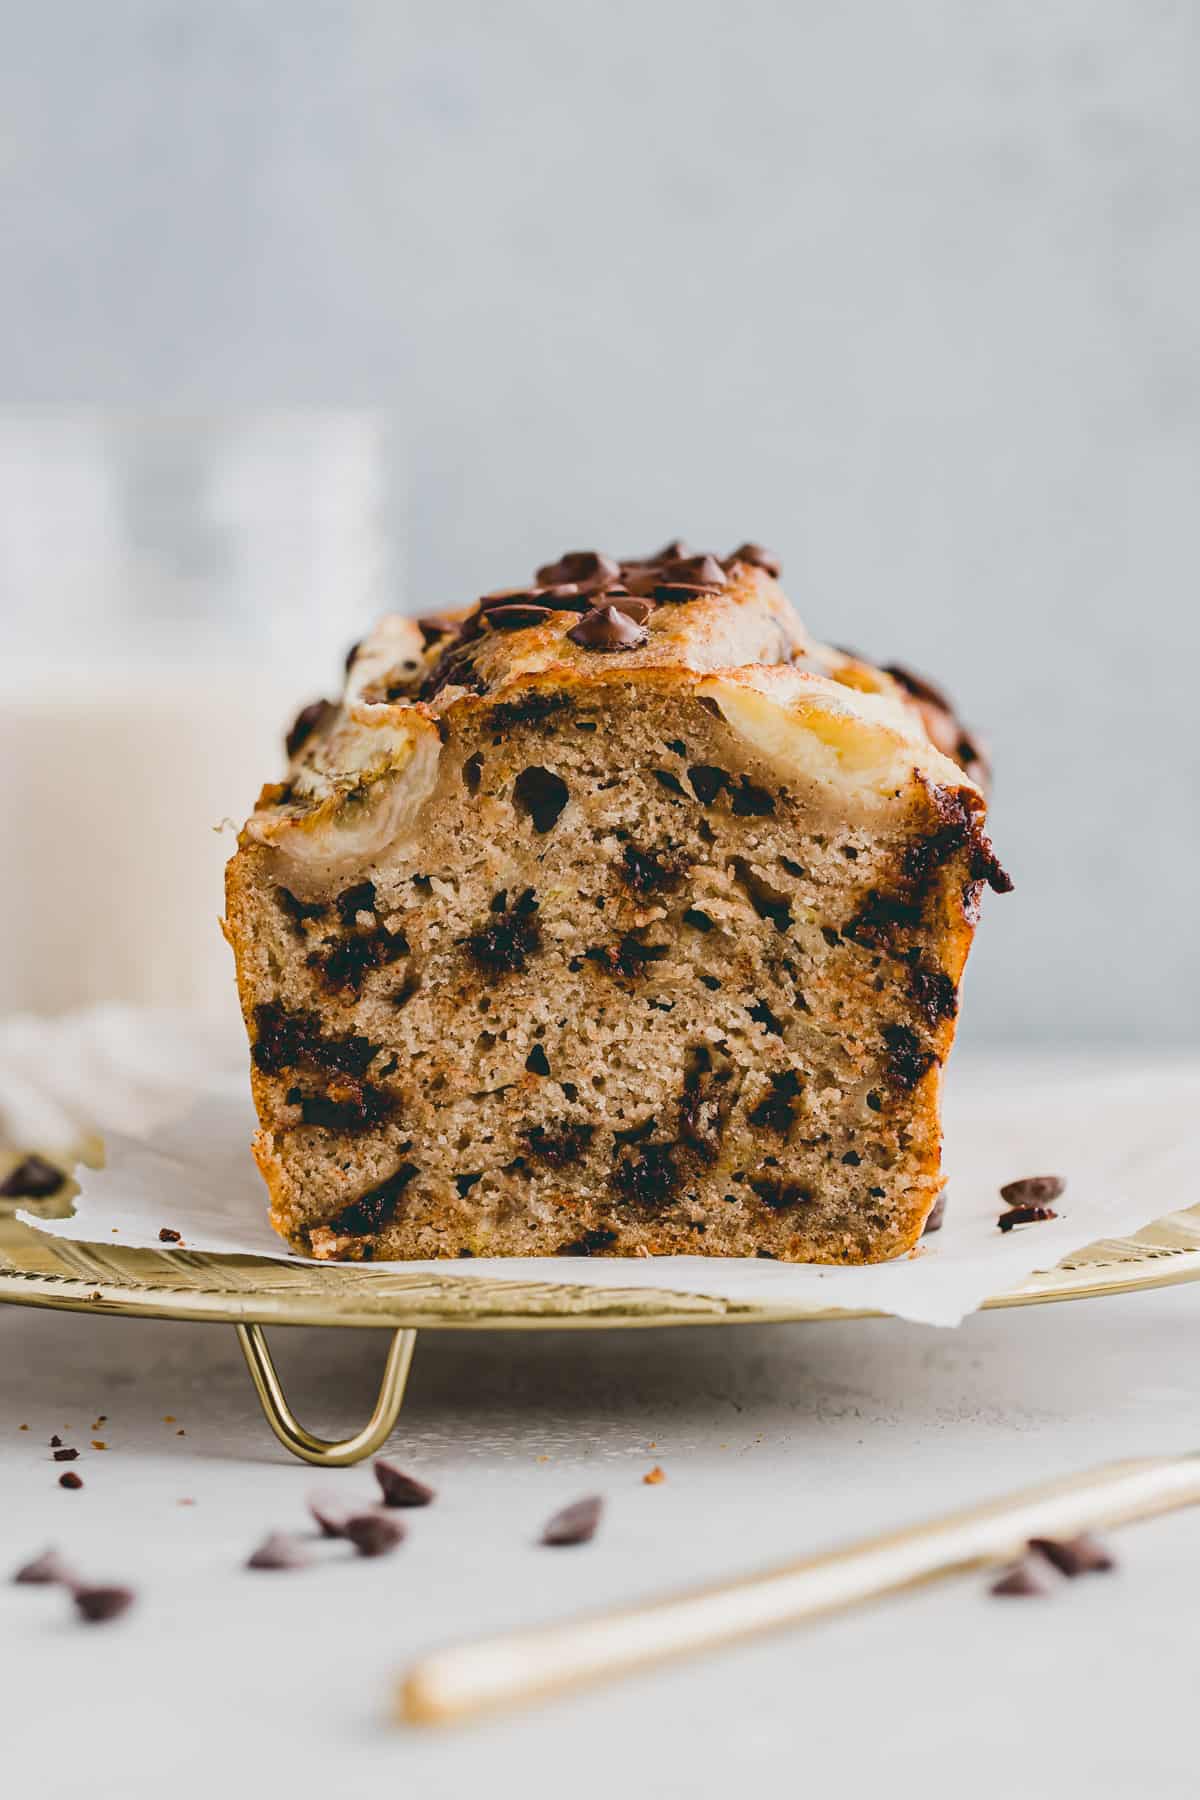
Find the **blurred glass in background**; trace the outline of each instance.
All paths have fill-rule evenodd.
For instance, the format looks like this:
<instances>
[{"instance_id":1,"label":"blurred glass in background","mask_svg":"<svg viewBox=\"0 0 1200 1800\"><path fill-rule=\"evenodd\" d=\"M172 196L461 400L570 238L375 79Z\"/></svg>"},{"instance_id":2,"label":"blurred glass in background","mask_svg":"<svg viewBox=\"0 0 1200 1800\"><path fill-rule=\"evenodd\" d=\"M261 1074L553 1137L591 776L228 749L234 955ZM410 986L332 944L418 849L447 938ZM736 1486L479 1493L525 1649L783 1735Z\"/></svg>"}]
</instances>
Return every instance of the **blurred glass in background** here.
<instances>
[{"instance_id":1,"label":"blurred glass in background","mask_svg":"<svg viewBox=\"0 0 1200 1800\"><path fill-rule=\"evenodd\" d=\"M282 736L301 702L339 689L343 653L374 615L398 604L395 551L385 526L394 467L388 426L374 413L305 411L205 417L0 412L0 827L5 848L0 886L0 1010L56 1011L110 999L229 1013L235 1006L231 958L219 931L223 867L261 783L282 771Z\"/></svg>"}]
</instances>

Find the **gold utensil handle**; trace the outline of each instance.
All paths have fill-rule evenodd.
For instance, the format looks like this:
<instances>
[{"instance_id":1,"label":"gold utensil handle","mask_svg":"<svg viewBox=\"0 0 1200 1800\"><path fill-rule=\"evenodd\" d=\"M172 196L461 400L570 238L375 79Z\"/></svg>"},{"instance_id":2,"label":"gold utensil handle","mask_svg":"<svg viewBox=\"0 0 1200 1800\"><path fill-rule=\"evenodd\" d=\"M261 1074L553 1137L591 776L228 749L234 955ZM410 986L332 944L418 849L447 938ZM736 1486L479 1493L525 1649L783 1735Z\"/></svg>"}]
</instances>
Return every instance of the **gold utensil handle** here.
<instances>
[{"instance_id":1,"label":"gold utensil handle","mask_svg":"<svg viewBox=\"0 0 1200 1800\"><path fill-rule=\"evenodd\" d=\"M638 1607L457 1646L424 1659L409 1672L398 1695L401 1717L418 1723L446 1723L486 1711L523 1704L573 1686L697 1652L954 1573L1010 1559L1034 1536L1063 1537L1091 1528L1115 1526L1200 1502L1200 1456L1119 1462L858 1544Z\"/></svg>"}]
</instances>

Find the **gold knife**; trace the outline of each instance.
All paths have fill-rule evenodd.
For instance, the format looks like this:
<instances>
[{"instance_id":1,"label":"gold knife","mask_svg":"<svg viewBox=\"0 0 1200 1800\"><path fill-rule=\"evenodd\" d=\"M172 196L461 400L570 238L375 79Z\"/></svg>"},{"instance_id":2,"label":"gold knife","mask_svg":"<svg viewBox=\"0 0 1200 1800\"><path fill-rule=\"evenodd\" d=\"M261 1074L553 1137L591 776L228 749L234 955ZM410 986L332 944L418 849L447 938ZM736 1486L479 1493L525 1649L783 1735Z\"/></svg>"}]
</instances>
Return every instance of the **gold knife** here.
<instances>
[{"instance_id":1,"label":"gold knife","mask_svg":"<svg viewBox=\"0 0 1200 1800\"><path fill-rule=\"evenodd\" d=\"M941 1578L1014 1559L1034 1537L1065 1538L1089 1529L1114 1527L1200 1502L1200 1453L1177 1457L1123 1461L1037 1487L929 1522L714 1585L633 1607L448 1648L420 1660L405 1676L396 1699L399 1716L409 1722L440 1725L536 1701L567 1689L689 1655Z\"/></svg>"}]
</instances>

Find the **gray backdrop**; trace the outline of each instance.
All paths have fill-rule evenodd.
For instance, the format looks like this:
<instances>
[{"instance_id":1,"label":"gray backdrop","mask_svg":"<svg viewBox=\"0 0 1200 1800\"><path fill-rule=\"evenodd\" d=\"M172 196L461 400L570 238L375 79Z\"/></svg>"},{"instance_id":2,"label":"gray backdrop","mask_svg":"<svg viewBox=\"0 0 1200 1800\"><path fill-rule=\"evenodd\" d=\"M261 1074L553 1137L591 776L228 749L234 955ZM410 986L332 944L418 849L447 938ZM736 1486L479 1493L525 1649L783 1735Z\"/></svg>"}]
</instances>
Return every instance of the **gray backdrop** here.
<instances>
[{"instance_id":1,"label":"gray backdrop","mask_svg":"<svg viewBox=\"0 0 1200 1800\"><path fill-rule=\"evenodd\" d=\"M10 10L0 64L1 398L180 405L314 401L388 406L407 444L408 597L443 604L524 575L543 553L579 543L638 550L677 532L720 547L756 535L781 549L792 593L818 633L937 672L992 738L1000 774L993 827L1018 893L989 904L973 967L967 1029L977 1039L1196 1041L1197 959L1197 456L1200 449L1200 9L1184 0L785 0L781 3L503 1L469 4L49 0Z\"/></svg>"}]
</instances>

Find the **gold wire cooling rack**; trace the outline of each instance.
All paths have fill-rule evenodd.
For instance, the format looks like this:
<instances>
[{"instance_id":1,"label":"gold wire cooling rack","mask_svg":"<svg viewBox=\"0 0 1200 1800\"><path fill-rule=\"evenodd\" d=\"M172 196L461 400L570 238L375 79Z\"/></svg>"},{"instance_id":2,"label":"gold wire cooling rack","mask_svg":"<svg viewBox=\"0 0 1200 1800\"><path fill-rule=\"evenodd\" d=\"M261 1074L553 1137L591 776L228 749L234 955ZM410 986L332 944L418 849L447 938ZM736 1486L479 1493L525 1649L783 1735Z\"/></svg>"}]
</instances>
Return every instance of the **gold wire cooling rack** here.
<instances>
[{"instance_id":1,"label":"gold wire cooling rack","mask_svg":"<svg viewBox=\"0 0 1200 1800\"><path fill-rule=\"evenodd\" d=\"M577 1287L562 1278L533 1283L464 1278L455 1272L434 1276L343 1265L323 1268L246 1257L207 1255L182 1248L160 1251L71 1242L41 1233L9 1216L0 1216L0 1302L99 1314L234 1324L266 1417L279 1442L305 1462L340 1467L370 1456L387 1439L399 1414L418 1330L617 1328L812 1322L881 1315L830 1306L776 1306L659 1290ZM374 1411L363 1429L340 1441L317 1438L298 1421L285 1396L264 1335L268 1325L389 1328L393 1334ZM987 1309L1102 1297L1200 1279L1200 1205L1162 1219L1129 1238L1099 1241L983 1303Z\"/></svg>"}]
</instances>

